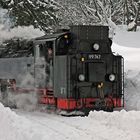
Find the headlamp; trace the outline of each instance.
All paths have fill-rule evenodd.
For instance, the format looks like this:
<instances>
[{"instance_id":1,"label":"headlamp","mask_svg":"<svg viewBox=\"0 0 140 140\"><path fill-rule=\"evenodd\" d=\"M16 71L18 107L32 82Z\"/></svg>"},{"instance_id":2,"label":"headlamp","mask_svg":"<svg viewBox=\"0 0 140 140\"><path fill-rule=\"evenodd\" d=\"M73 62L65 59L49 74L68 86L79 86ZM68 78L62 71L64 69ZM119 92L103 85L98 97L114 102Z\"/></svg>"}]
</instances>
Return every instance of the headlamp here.
<instances>
[{"instance_id":1,"label":"headlamp","mask_svg":"<svg viewBox=\"0 0 140 140\"><path fill-rule=\"evenodd\" d=\"M79 77L79 81L85 81L85 77L84 74L80 74Z\"/></svg>"},{"instance_id":2,"label":"headlamp","mask_svg":"<svg viewBox=\"0 0 140 140\"><path fill-rule=\"evenodd\" d=\"M116 78L114 74L110 74L109 76L109 80L112 82L115 81L115 77Z\"/></svg>"},{"instance_id":3,"label":"headlamp","mask_svg":"<svg viewBox=\"0 0 140 140\"><path fill-rule=\"evenodd\" d=\"M94 45L93 43L93 49L96 51L98 51L100 47L99 44L95 43Z\"/></svg>"}]
</instances>

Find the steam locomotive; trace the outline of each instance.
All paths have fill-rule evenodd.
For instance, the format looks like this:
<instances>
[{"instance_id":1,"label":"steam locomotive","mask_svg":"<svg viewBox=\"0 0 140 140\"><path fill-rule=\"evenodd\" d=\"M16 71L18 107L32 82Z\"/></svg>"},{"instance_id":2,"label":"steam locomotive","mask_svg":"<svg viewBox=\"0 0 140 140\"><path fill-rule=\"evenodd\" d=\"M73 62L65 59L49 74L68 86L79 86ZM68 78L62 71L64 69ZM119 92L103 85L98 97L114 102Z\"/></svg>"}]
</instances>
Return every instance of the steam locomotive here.
<instances>
[{"instance_id":1,"label":"steam locomotive","mask_svg":"<svg viewBox=\"0 0 140 140\"><path fill-rule=\"evenodd\" d=\"M98 110L113 111L114 108L119 108L124 106L124 61L122 56L118 55L114 55L111 49L112 42L109 36L109 30L107 26L97 26L77 25L71 26L69 30L60 30L55 33L50 34L39 37L31 40L30 48L26 46L23 50L15 51L13 56L11 57L10 53L7 55L1 55L0 62L0 82L1 92L4 98L8 97L6 96L7 89L15 95L25 93L29 95L31 91L37 93L38 105L42 105L49 109L54 108L61 114L71 114L75 112L81 112L87 114L91 110Z\"/></svg>"}]
</instances>

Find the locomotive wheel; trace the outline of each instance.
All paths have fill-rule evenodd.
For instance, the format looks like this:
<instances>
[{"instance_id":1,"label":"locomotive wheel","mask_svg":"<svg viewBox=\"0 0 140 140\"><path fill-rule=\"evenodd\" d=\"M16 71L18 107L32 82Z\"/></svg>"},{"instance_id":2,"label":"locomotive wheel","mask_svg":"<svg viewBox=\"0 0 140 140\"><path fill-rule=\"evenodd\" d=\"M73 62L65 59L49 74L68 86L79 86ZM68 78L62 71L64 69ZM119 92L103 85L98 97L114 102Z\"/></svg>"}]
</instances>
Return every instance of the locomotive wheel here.
<instances>
[{"instance_id":1,"label":"locomotive wheel","mask_svg":"<svg viewBox=\"0 0 140 140\"><path fill-rule=\"evenodd\" d=\"M105 111L112 112L113 112L114 106L113 100L110 98L105 98Z\"/></svg>"},{"instance_id":2,"label":"locomotive wheel","mask_svg":"<svg viewBox=\"0 0 140 140\"><path fill-rule=\"evenodd\" d=\"M95 106L95 110L100 111L100 110L104 110L105 103L104 100L98 99L97 101L96 99Z\"/></svg>"}]
</instances>

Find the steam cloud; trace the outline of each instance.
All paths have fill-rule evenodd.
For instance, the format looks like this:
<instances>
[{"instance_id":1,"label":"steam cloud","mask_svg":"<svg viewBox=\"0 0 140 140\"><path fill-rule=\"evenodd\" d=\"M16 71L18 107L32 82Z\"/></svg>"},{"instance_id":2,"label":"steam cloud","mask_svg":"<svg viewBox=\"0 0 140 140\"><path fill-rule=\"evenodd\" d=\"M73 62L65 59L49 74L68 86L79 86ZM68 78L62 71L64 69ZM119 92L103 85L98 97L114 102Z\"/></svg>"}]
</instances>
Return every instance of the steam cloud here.
<instances>
[{"instance_id":1,"label":"steam cloud","mask_svg":"<svg viewBox=\"0 0 140 140\"><path fill-rule=\"evenodd\" d=\"M24 27L20 27L20 26L10 29L10 28L12 24L9 17L8 18L7 10L0 8L0 44L6 40L8 40L14 38L18 38L29 39L37 37L44 35L44 33L38 29L34 29L34 27L32 26ZM37 104L37 97L36 93L33 92L24 94L17 94L16 96L12 93L8 92L8 99L9 104L16 104L17 107L21 109L30 110L32 110L36 108ZM33 76L29 73L25 73L25 75L22 75L22 79L20 85L21 87L32 88L33 90L34 81ZM8 75L5 77L9 77Z\"/></svg>"},{"instance_id":2,"label":"steam cloud","mask_svg":"<svg viewBox=\"0 0 140 140\"><path fill-rule=\"evenodd\" d=\"M34 29L34 27L32 26L24 27L23 25L22 27L20 26L10 29L13 24L10 19L7 13L7 10L0 8L0 43L1 43L6 40L11 39L15 37L18 38L29 39L37 37L44 35L44 33L38 29Z\"/></svg>"}]
</instances>

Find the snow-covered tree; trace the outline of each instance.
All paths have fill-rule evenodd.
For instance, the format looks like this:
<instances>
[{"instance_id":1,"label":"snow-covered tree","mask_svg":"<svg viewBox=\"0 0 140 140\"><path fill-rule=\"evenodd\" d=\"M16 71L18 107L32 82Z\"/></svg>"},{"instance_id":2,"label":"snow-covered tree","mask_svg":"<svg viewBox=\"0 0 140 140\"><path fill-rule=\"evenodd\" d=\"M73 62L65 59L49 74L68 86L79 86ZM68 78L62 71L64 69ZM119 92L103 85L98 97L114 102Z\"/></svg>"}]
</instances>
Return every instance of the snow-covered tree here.
<instances>
[{"instance_id":1,"label":"snow-covered tree","mask_svg":"<svg viewBox=\"0 0 140 140\"><path fill-rule=\"evenodd\" d=\"M108 12L106 13L110 12L110 5L106 4L104 5L103 6L102 1L98 0L82 0L78 1L78 0L73 1L65 0L57 0L62 6L59 11L60 23L63 24L104 24L108 21L106 21L105 13ZM108 2L109 4L109 1ZM104 9L105 8L107 9Z\"/></svg>"},{"instance_id":2,"label":"snow-covered tree","mask_svg":"<svg viewBox=\"0 0 140 140\"><path fill-rule=\"evenodd\" d=\"M140 0L85 0L73 0L75 1L69 0L16 0L1 0L0 2L0 6L4 8L8 9L11 20L15 22L15 26L22 25L34 25L34 27L36 27L46 31L46 30L54 28L57 28L61 26L63 27L67 27L68 25L77 24L94 24L107 25L111 23L112 25L117 24L126 24L128 25L131 21L132 16L136 24L140 17L139 14L140 4Z\"/></svg>"},{"instance_id":3,"label":"snow-covered tree","mask_svg":"<svg viewBox=\"0 0 140 140\"><path fill-rule=\"evenodd\" d=\"M4 25L7 29L9 27L12 26L11 22L10 21L8 11L5 9L0 8L0 24Z\"/></svg>"},{"instance_id":4,"label":"snow-covered tree","mask_svg":"<svg viewBox=\"0 0 140 140\"><path fill-rule=\"evenodd\" d=\"M8 9L11 19L15 24L13 25L18 26L26 26L33 25L33 26L41 29L45 31L50 28L53 28L53 26L57 25L58 20L57 19L56 12L58 11L59 7L59 5L55 2L52 0L1 0L0 3L1 7Z\"/></svg>"},{"instance_id":5,"label":"snow-covered tree","mask_svg":"<svg viewBox=\"0 0 140 140\"><path fill-rule=\"evenodd\" d=\"M112 20L112 15L113 13L111 0L82 0L78 1L78 0L73 1L69 0L57 0L57 1L61 6L61 7L58 12L59 21L59 25L63 27L65 26L66 27L73 24L75 25L79 24L86 25L96 25L94 24L101 25L108 25L111 27L111 31L113 31L115 27L114 21L113 23Z\"/></svg>"},{"instance_id":6,"label":"snow-covered tree","mask_svg":"<svg viewBox=\"0 0 140 140\"><path fill-rule=\"evenodd\" d=\"M117 0L117 4L119 8L120 17L124 20L121 20L123 24L129 25L128 26L128 30L135 30L136 32L137 22L139 20L140 16L140 0L123 0L121 1Z\"/></svg>"},{"instance_id":7,"label":"snow-covered tree","mask_svg":"<svg viewBox=\"0 0 140 140\"><path fill-rule=\"evenodd\" d=\"M97 0L85 0L87 1L81 0L70 1L68 0L57 0L62 6L64 8L60 8L59 13L60 13L59 17L61 17L61 22L60 22L62 25L67 24L98 24L106 25L111 24L111 26L115 24L114 23L118 25L121 24L125 24L127 25L131 23L132 21L132 17L133 17L134 26L140 18L140 0Z\"/></svg>"}]
</instances>

